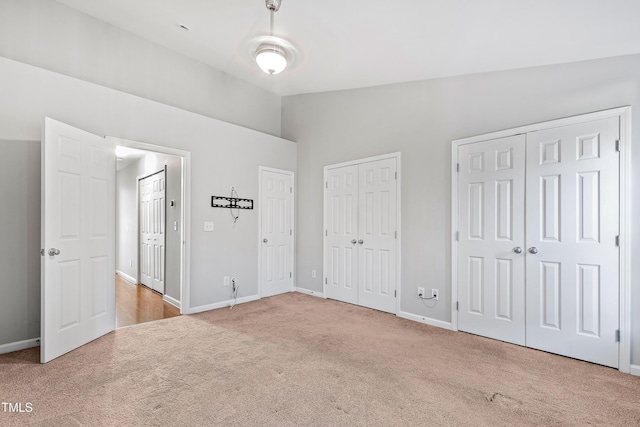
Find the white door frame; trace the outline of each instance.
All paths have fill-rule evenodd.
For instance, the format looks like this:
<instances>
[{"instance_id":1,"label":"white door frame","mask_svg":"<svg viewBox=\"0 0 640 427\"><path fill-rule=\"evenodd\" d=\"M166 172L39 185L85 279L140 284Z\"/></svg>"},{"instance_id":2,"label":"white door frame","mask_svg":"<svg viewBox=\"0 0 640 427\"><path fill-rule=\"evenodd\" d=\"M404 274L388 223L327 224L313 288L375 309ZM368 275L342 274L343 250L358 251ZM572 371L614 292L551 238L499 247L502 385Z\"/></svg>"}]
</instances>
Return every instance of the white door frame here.
<instances>
[{"instance_id":1,"label":"white door frame","mask_svg":"<svg viewBox=\"0 0 640 427\"><path fill-rule=\"evenodd\" d=\"M141 260L140 245L141 241L140 236L140 180L144 179L159 173L164 172L165 182L165 193L166 191L166 186L167 168L165 164L162 168L155 171L156 172L142 174L136 177L136 203L137 231L138 231L137 238L137 255L138 265L136 276L137 284L141 284ZM166 230L167 232L166 223L166 200L165 202L164 211L165 225L165 269L166 267ZM166 270L164 273L166 278ZM166 291L166 283L165 285L165 293ZM163 298L166 296L163 293Z\"/></svg>"},{"instance_id":2,"label":"white door frame","mask_svg":"<svg viewBox=\"0 0 640 427\"><path fill-rule=\"evenodd\" d=\"M329 170L347 166L352 166L375 161L389 159L396 159L397 171L398 176L396 181L397 189L397 220L396 229L398 233L397 239L396 262L396 288L397 292L396 299L396 307L395 314L397 315L401 312L400 308L401 294L401 246L401 241L402 237L401 228L401 208L402 204L401 199L401 151L387 154L358 159L340 163L324 166L323 171L323 195L323 270L323 286L322 297L326 299L327 262L325 254L327 249L327 238L326 234L327 224L327 214L326 191L327 174Z\"/></svg>"},{"instance_id":3,"label":"white door frame","mask_svg":"<svg viewBox=\"0 0 640 427\"><path fill-rule=\"evenodd\" d=\"M630 254L631 226L631 218L630 214L631 200L631 106L626 106L613 109L600 111L500 131L452 141L451 171L452 175L451 196L451 260L452 329L458 331L458 320L457 303L458 299L457 282L457 267L458 243L457 239L458 201L458 176L457 172L458 156L458 147L462 145L542 130L613 117L620 117L620 255L619 262L620 274L619 327L621 336L619 346L619 371L630 374L631 366L631 276L630 272L631 262Z\"/></svg>"},{"instance_id":4,"label":"white door frame","mask_svg":"<svg viewBox=\"0 0 640 427\"><path fill-rule=\"evenodd\" d=\"M291 177L291 184L292 188L290 209L291 219L291 228L293 231L291 236L291 252L292 286L290 291L295 291L296 287L295 238L296 234L295 221L295 196L296 192L295 181L295 175L293 171L278 169L265 166L259 166L259 173L258 177L259 181L259 190L258 215L259 219L258 252L258 262L259 282L258 297L262 299L263 293L263 284L262 243L262 221L263 207L261 202L262 200L262 180L263 172L270 172L283 174Z\"/></svg>"},{"instance_id":5,"label":"white door frame","mask_svg":"<svg viewBox=\"0 0 640 427\"><path fill-rule=\"evenodd\" d=\"M124 146L142 150L181 157L183 159L182 176L182 192L181 209L182 223L180 226L180 231L182 238L182 245L180 253L181 276L180 290L180 310L181 314L191 314L190 297L190 242L191 230L190 226L191 210L191 153L188 151L146 143L107 136L106 138L115 141L116 145ZM135 231L139 237L139 225L138 224ZM138 210L139 206L135 208Z\"/></svg>"}]
</instances>

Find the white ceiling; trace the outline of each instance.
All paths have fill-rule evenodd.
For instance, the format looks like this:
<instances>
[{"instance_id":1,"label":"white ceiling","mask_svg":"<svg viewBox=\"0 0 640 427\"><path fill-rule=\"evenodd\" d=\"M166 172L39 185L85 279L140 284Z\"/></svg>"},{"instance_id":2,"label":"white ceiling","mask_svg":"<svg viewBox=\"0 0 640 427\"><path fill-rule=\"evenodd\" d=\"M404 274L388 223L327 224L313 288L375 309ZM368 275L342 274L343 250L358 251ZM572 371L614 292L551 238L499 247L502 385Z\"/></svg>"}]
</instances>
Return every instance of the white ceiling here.
<instances>
[{"instance_id":1,"label":"white ceiling","mask_svg":"<svg viewBox=\"0 0 640 427\"><path fill-rule=\"evenodd\" d=\"M262 0L55 0L64 4L280 95L286 95L363 87L473 73L517 68L640 53L640 0L322 0L283 0L281 9L275 16L275 33L293 43L299 51L299 57L293 67L276 76L270 76L260 71L250 56L248 47L251 39L269 33L269 15ZM178 23L192 28L189 32L177 28Z\"/></svg>"}]
</instances>

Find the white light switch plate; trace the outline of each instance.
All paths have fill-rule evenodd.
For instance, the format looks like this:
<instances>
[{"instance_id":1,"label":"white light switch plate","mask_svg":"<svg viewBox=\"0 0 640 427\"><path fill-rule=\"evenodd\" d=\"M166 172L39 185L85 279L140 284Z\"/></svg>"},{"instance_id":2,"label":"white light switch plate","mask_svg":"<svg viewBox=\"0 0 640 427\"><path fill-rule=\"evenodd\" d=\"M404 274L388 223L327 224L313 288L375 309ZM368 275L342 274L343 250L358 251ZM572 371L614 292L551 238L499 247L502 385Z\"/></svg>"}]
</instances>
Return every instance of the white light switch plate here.
<instances>
[{"instance_id":1,"label":"white light switch plate","mask_svg":"<svg viewBox=\"0 0 640 427\"><path fill-rule=\"evenodd\" d=\"M214 222L210 221L206 221L208 222L204 222L204 231L207 232L213 232L214 230Z\"/></svg>"}]
</instances>

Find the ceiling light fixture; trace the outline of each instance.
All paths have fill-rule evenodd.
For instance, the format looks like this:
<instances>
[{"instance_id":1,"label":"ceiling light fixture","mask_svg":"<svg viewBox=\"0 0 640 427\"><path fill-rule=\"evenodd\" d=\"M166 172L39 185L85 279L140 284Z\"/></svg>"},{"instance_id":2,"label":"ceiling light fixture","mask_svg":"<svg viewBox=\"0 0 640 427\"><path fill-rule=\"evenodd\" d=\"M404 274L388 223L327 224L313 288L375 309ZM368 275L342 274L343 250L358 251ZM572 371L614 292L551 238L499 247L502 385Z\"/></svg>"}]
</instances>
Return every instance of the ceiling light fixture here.
<instances>
[{"instance_id":1,"label":"ceiling light fixture","mask_svg":"<svg viewBox=\"0 0 640 427\"><path fill-rule=\"evenodd\" d=\"M269 36L263 37L255 52L255 60L259 67L266 73L273 75L281 72L295 60L295 51L287 41L273 35L274 21L274 15L279 9L281 5L281 0L265 0L266 6L270 14L270 31Z\"/></svg>"}]
</instances>

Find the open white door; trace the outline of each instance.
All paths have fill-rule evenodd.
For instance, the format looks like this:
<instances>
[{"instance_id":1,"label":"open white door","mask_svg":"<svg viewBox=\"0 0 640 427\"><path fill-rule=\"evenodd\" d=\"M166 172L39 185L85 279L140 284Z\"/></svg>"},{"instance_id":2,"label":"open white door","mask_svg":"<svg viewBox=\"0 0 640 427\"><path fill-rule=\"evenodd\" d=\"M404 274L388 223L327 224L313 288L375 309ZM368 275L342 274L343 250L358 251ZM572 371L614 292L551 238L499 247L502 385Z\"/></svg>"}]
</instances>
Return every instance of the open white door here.
<instances>
[{"instance_id":1,"label":"open white door","mask_svg":"<svg viewBox=\"0 0 640 427\"><path fill-rule=\"evenodd\" d=\"M114 143L105 139L45 117L42 144L42 243L41 340L41 362L45 363L114 330L115 326L115 182L116 172Z\"/></svg>"}]
</instances>

